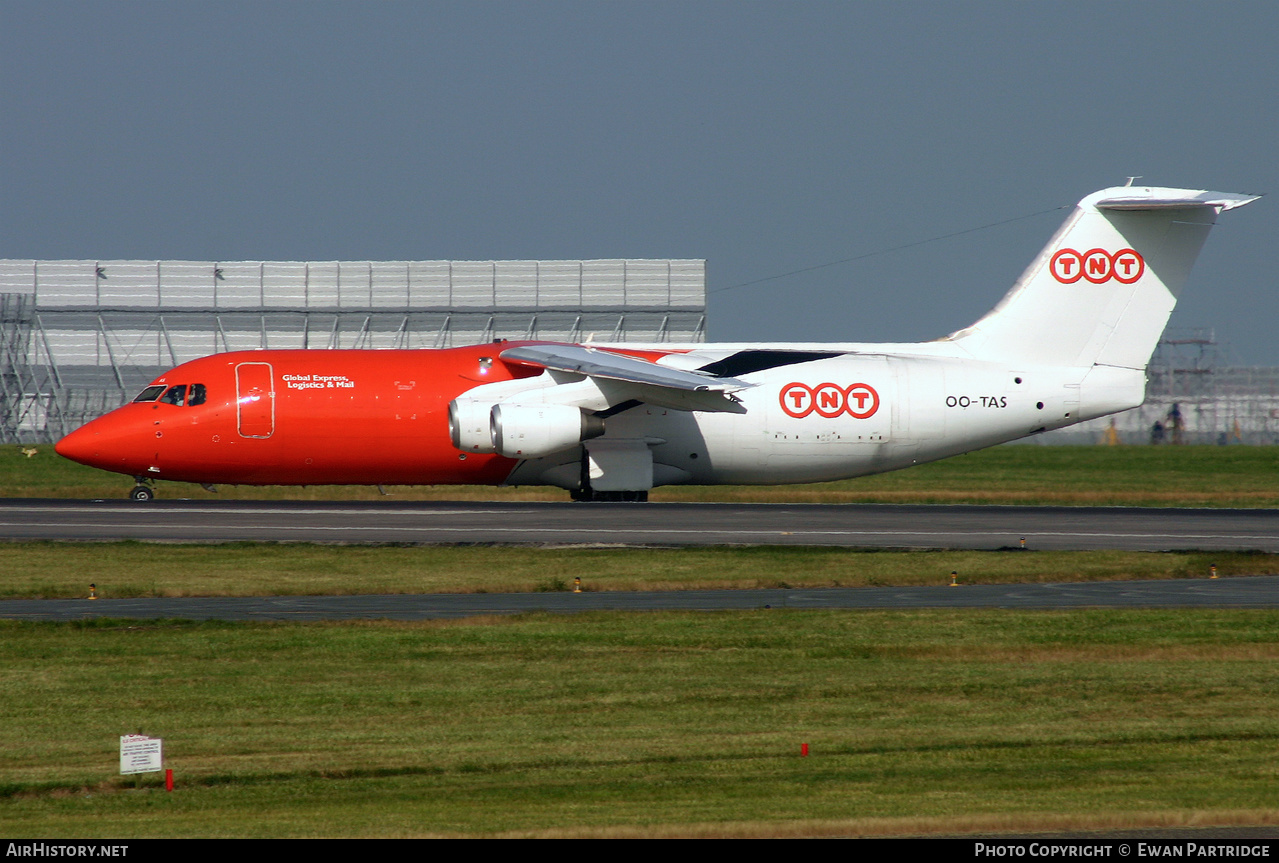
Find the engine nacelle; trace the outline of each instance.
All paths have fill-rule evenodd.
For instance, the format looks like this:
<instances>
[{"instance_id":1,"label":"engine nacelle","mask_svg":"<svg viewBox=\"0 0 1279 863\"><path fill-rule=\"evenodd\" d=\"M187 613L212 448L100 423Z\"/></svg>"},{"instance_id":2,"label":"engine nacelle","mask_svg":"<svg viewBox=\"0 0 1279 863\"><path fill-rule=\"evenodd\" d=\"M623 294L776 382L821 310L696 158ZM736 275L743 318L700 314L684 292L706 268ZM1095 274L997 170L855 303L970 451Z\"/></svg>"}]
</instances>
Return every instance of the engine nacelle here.
<instances>
[{"instance_id":1,"label":"engine nacelle","mask_svg":"<svg viewBox=\"0 0 1279 863\"><path fill-rule=\"evenodd\" d=\"M491 424L492 403L463 398L452 400L449 406L448 417L450 434L453 444L456 448L465 452L480 453L490 453L495 452Z\"/></svg>"},{"instance_id":2,"label":"engine nacelle","mask_svg":"<svg viewBox=\"0 0 1279 863\"><path fill-rule=\"evenodd\" d=\"M604 434L604 421L573 406L549 404L539 405L499 404L491 408L491 447L501 455L511 458L537 458L576 446L584 441Z\"/></svg>"}]
</instances>

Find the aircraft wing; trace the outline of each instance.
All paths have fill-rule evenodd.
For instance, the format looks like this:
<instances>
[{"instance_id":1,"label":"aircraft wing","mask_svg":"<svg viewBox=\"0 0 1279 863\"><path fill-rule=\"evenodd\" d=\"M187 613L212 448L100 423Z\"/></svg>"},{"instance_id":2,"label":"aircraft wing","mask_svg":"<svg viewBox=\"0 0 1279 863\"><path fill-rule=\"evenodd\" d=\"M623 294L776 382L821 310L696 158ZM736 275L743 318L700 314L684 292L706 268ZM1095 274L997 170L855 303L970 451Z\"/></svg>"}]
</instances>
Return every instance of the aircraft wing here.
<instances>
[{"instance_id":1,"label":"aircraft wing","mask_svg":"<svg viewBox=\"0 0 1279 863\"><path fill-rule=\"evenodd\" d=\"M757 385L741 380L663 366L647 360L577 345L555 344L537 344L509 348L499 354L500 359L596 379L603 389L612 391L615 399L625 398L680 410L724 411L738 413L745 411L732 393Z\"/></svg>"}]
</instances>

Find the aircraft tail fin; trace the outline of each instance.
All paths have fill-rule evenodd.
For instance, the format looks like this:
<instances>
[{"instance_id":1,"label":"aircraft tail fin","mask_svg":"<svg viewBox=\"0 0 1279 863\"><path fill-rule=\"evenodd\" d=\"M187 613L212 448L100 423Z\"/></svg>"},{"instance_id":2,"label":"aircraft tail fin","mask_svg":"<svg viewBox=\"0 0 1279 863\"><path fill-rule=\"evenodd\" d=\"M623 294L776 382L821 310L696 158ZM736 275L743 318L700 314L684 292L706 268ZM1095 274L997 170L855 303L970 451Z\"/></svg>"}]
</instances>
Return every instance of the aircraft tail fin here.
<instances>
[{"instance_id":1,"label":"aircraft tail fin","mask_svg":"<svg viewBox=\"0 0 1279 863\"><path fill-rule=\"evenodd\" d=\"M1072 366L1103 365L1144 370L1218 212L1249 204L1256 196L1156 187L1114 187L1086 196L997 306L977 323L949 336L977 358L1037 365Z\"/></svg>"}]
</instances>

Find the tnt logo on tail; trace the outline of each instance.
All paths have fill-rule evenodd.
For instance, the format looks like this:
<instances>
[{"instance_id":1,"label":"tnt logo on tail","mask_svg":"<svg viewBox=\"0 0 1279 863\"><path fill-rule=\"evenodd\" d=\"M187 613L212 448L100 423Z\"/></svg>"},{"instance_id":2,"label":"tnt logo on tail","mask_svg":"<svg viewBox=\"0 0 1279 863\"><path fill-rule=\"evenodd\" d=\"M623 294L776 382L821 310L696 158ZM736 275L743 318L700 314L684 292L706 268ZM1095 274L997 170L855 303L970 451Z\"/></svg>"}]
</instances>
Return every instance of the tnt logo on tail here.
<instances>
[{"instance_id":1,"label":"tnt logo on tail","mask_svg":"<svg viewBox=\"0 0 1279 863\"><path fill-rule=\"evenodd\" d=\"M1125 248L1113 253L1097 248L1082 253L1065 247L1054 254L1050 262L1050 268L1055 279L1063 284L1073 284L1082 278L1094 284L1101 284L1113 279L1123 284L1131 284L1137 281L1144 272L1145 265L1142 256L1132 248Z\"/></svg>"}]
</instances>

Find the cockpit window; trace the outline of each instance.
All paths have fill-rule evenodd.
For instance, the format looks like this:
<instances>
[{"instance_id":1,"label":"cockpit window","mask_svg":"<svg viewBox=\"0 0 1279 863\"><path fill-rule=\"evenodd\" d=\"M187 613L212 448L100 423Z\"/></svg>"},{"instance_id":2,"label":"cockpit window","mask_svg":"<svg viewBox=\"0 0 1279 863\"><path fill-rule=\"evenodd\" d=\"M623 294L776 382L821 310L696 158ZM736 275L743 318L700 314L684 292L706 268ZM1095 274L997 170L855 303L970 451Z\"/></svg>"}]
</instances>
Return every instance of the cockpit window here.
<instances>
[{"instance_id":1,"label":"cockpit window","mask_svg":"<svg viewBox=\"0 0 1279 863\"><path fill-rule=\"evenodd\" d=\"M186 385L176 385L168 389L160 398L160 402L181 406L185 403Z\"/></svg>"},{"instance_id":2,"label":"cockpit window","mask_svg":"<svg viewBox=\"0 0 1279 863\"><path fill-rule=\"evenodd\" d=\"M178 406L195 406L204 404L207 400L207 391L205 385L197 383L189 386L189 398L187 385L176 385L167 388L163 385L153 385L146 388L133 399L134 402L152 402L157 401Z\"/></svg>"},{"instance_id":3,"label":"cockpit window","mask_svg":"<svg viewBox=\"0 0 1279 863\"><path fill-rule=\"evenodd\" d=\"M148 402L155 401L164 390L166 388L162 385L153 385L147 387L135 397L134 402Z\"/></svg>"}]
</instances>

